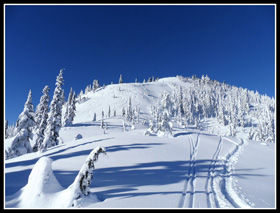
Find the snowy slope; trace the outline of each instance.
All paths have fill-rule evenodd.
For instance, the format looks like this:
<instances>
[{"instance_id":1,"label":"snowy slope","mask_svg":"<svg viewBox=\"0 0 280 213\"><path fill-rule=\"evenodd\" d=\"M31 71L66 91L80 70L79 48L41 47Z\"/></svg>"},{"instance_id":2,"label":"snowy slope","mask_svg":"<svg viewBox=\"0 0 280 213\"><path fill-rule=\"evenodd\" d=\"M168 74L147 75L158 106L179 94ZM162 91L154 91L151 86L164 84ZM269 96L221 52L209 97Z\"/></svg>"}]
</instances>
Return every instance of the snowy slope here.
<instances>
[{"instance_id":1,"label":"snowy slope","mask_svg":"<svg viewBox=\"0 0 280 213\"><path fill-rule=\"evenodd\" d=\"M73 191L70 186L75 179L90 152L97 146L106 147L107 155L101 155L95 165L90 196L80 198L74 202L74 208L239 208L275 208L275 144L247 140L245 137L231 138L210 134L206 129L198 130L191 127L184 128L177 124L173 124L173 138L169 138L153 136L145 136L144 132L148 128L151 106L156 106L163 93L171 93L173 89L179 85L185 87L192 86L187 82L183 82L176 78L164 78L156 82L141 84L140 83L111 85L94 93L88 93L86 102L78 104L74 124L70 127L63 127L60 131L60 144L49 149L44 153L30 153L5 161L5 208L68 208L73 206ZM123 132L123 119L120 115L123 107L127 107L129 96L132 100L132 106L140 107L140 122L135 125L136 129L132 130L129 122L127 122L126 132ZM103 109L106 117L110 105L112 115L115 109L118 116L103 119L107 124L107 130L100 129L101 113ZM209 119L208 123L213 130L217 125L215 119ZM92 121L93 113L97 113L97 121ZM82 139L74 139L77 134L82 134ZM5 141L5 146L9 143L10 139Z\"/></svg>"},{"instance_id":2,"label":"snowy slope","mask_svg":"<svg viewBox=\"0 0 280 213\"><path fill-rule=\"evenodd\" d=\"M171 93L174 88L174 84L179 85L189 86L188 83L181 82L178 78L173 77L171 78L164 78L159 80L159 82L154 82L142 84L142 83L119 84L109 85L104 89L99 89L98 92L94 93L89 92L85 97L90 98L85 102L77 106L77 115L74 122L76 123L83 122L92 121L93 115L95 112L97 115L97 120L101 119L101 115L102 109L107 116L109 105L111 109L111 114L116 109L117 115L121 115L121 111L123 107L127 107L128 103L128 99L131 98L133 107L140 107L142 114L141 118L151 118L146 114L150 115L151 106L155 106L160 99L162 94L167 93Z\"/></svg>"}]
</instances>

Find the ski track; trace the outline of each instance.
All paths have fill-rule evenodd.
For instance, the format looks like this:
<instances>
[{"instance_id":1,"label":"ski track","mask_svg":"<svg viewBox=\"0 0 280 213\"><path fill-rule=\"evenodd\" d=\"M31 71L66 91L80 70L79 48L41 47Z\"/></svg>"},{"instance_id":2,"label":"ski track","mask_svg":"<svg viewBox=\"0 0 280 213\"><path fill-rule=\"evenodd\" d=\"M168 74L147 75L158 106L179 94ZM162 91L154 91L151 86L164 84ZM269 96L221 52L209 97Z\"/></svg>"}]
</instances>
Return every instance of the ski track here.
<instances>
[{"instance_id":1,"label":"ski track","mask_svg":"<svg viewBox=\"0 0 280 213\"><path fill-rule=\"evenodd\" d=\"M182 208L184 207L191 208L194 206L195 194L196 173L196 158L198 150L200 140L199 139L199 135L198 133L196 142L195 145L193 139L190 134L189 136L188 134L190 146L190 159L188 172L186 180L185 180L183 189L181 197L179 203L179 207ZM188 192L188 188L190 188L189 190Z\"/></svg>"},{"instance_id":2,"label":"ski track","mask_svg":"<svg viewBox=\"0 0 280 213\"><path fill-rule=\"evenodd\" d=\"M220 135L220 138L219 143L215 152L212 158L209 169L208 170L207 180L206 181L205 188L207 199L207 204L208 208L219 207L219 205L218 201L216 197L217 196L215 191L214 189L213 182L216 170L218 169L216 169L218 162L218 160L222 146L223 142L223 139Z\"/></svg>"},{"instance_id":3,"label":"ski track","mask_svg":"<svg viewBox=\"0 0 280 213\"><path fill-rule=\"evenodd\" d=\"M238 194L234 189L233 184L233 179L232 175L234 168L234 166L238 159L239 154L242 152L243 148L246 144L243 140L239 143L227 138L220 136L219 142L211 160L210 164L208 169L206 178L203 178L203 182L205 179L205 187L206 201L205 201L207 208L251 208L251 206L240 198ZM200 195L196 191L196 159L200 142L200 132L197 136L196 142L194 142L193 137L189 134L190 156L189 167L187 173L184 183L181 198L180 196L178 207L181 208L195 208L200 206L199 202L195 205L196 196ZM234 144L234 147L231 149L229 151L223 159L220 155L224 140L226 140Z\"/></svg>"}]
</instances>

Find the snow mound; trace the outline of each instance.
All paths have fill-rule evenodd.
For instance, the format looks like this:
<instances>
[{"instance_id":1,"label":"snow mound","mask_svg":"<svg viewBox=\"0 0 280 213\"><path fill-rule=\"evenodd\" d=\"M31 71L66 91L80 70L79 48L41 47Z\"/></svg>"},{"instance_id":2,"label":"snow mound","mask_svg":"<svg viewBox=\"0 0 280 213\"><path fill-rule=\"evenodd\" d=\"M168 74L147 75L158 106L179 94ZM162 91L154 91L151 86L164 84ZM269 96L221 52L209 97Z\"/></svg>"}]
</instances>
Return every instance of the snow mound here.
<instances>
[{"instance_id":1,"label":"snow mound","mask_svg":"<svg viewBox=\"0 0 280 213\"><path fill-rule=\"evenodd\" d=\"M53 173L52 166L52 160L48 157L41 157L36 163L33 168L29 176L27 185L22 188L19 192L15 194L16 200L19 202L9 204L14 207L29 208L38 208L47 207L51 208L56 205L53 205L53 201L55 200L53 195L64 189L59 183Z\"/></svg>"},{"instance_id":2,"label":"snow mound","mask_svg":"<svg viewBox=\"0 0 280 213\"><path fill-rule=\"evenodd\" d=\"M34 167L31 172L28 180L28 184L26 186L26 190L27 192L29 188L31 192L30 194L37 195L39 195L43 193L49 193L58 191L62 189L62 187L57 180L53 173L52 166L51 168L52 162L52 160L48 157L41 157L34 166Z\"/></svg>"}]
</instances>

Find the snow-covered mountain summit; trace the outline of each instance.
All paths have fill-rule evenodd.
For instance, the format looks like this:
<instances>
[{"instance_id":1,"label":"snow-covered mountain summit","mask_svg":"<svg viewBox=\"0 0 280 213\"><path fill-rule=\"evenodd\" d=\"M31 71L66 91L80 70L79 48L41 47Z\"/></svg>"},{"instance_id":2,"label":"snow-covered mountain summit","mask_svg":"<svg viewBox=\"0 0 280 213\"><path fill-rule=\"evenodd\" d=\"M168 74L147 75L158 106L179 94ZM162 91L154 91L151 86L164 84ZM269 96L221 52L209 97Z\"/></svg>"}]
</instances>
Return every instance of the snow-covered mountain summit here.
<instances>
[{"instance_id":1,"label":"snow-covered mountain summit","mask_svg":"<svg viewBox=\"0 0 280 213\"><path fill-rule=\"evenodd\" d=\"M111 115L115 110L117 115L122 115L122 111L128 107L129 98L131 100L133 108L140 110L141 118L146 120L148 125L149 118L155 122L166 107L171 120L179 123L184 126L194 125L197 127L207 127L208 132L220 135L237 136L254 140L269 141L273 142L275 139L275 129L274 125L275 109L275 103L274 99L246 89L239 88L215 81L211 80L207 77L197 78L196 77L188 78L179 76L175 77L163 78L155 82L143 83L128 83L109 85L94 92L89 91L78 97L77 113L75 118L74 123L87 122L91 121L95 112L99 120L104 112L106 118L110 107Z\"/></svg>"}]
</instances>

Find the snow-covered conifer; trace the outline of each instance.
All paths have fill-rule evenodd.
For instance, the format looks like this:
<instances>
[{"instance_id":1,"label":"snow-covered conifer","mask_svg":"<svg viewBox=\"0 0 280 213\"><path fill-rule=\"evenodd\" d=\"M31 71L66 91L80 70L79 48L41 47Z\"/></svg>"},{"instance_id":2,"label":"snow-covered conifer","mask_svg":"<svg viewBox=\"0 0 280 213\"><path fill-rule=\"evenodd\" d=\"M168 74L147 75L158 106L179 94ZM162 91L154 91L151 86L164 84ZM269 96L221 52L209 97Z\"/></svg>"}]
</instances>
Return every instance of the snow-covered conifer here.
<instances>
[{"instance_id":1,"label":"snow-covered conifer","mask_svg":"<svg viewBox=\"0 0 280 213\"><path fill-rule=\"evenodd\" d=\"M92 91L94 92L100 87L99 82L98 80L94 80L93 82Z\"/></svg>"},{"instance_id":2,"label":"snow-covered conifer","mask_svg":"<svg viewBox=\"0 0 280 213\"><path fill-rule=\"evenodd\" d=\"M84 164L76 177L74 181L68 188L69 189L73 189L73 202L71 206L74 206L74 201L82 197L87 196L90 194L90 187L93 176L94 163L96 162L98 158L100 153L106 154L106 152L105 148L101 147L95 147L97 148L93 149L87 158Z\"/></svg>"},{"instance_id":3,"label":"snow-covered conifer","mask_svg":"<svg viewBox=\"0 0 280 213\"><path fill-rule=\"evenodd\" d=\"M108 114L108 118L111 117L111 110L109 105Z\"/></svg>"},{"instance_id":4,"label":"snow-covered conifer","mask_svg":"<svg viewBox=\"0 0 280 213\"><path fill-rule=\"evenodd\" d=\"M96 121L96 113L94 113L93 120L91 121Z\"/></svg>"},{"instance_id":5,"label":"snow-covered conifer","mask_svg":"<svg viewBox=\"0 0 280 213\"><path fill-rule=\"evenodd\" d=\"M50 87L46 86L45 87L43 90L43 94L44 94L41 98L40 103L37 108L36 112L38 112L37 122L40 121L39 125L38 123L37 126L37 136L36 141L33 147L33 152L35 152L39 150L42 145L45 135L44 133L47 126L47 122L49 109L48 103L49 105L49 98L48 91L49 93L49 88Z\"/></svg>"},{"instance_id":6,"label":"snow-covered conifer","mask_svg":"<svg viewBox=\"0 0 280 213\"><path fill-rule=\"evenodd\" d=\"M125 110L123 106L122 111L122 117L125 117Z\"/></svg>"},{"instance_id":7,"label":"snow-covered conifer","mask_svg":"<svg viewBox=\"0 0 280 213\"><path fill-rule=\"evenodd\" d=\"M173 137L172 130L172 128L169 121L169 116L170 116L168 111L166 110L164 110L162 118L161 117L157 133L158 136L163 137L161 136L168 137Z\"/></svg>"},{"instance_id":8,"label":"snow-covered conifer","mask_svg":"<svg viewBox=\"0 0 280 213\"><path fill-rule=\"evenodd\" d=\"M103 116L102 116L100 124L100 128L103 129L104 127L104 123Z\"/></svg>"},{"instance_id":9,"label":"snow-covered conifer","mask_svg":"<svg viewBox=\"0 0 280 213\"><path fill-rule=\"evenodd\" d=\"M17 133L10 147L9 146L5 153L6 154L5 158L7 159L22 155L28 153L32 152L32 147L31 149L30 141L33 137L32 128L36 123L35 123L33 106L32 101L32 94L30 89L27 100L24 106L23 112L19 115L19 118L17 124L16 133Z\"/></svg>"},{"instance_id":10,"label":"snow-covered conifer","mask_svg":"<svg viewBox=\"0 0 280 213\"><path fill-rule=\"evenodd\" d=\"M172 115L173 113L173 108L172 110L173 106L172 108L172 102L170 98L170 94L166 93L163 95L163 97L161 101L161 107L162 105L161 111L167 110L168 114L168 115Z\"/></svg>"},{"instance_id":11,"label":"snow-covered conifer","mask_svg":"<svg viewBox=\"0 0 280 213\"><path fill-rule=\"evenodd\" d=\"M45 109L44 113L43 111L43 115L41 119L41 122L38 127L37 136L36 141L33 147L32 146L33 152L37 152L39 150L43 149L43 142L45 135L45 133L44 133L47 126L48 113L48 109Z\"/></svg>"},{"instance_id":12,"label":"snow-covered conifer","mask_svg":"<svg viewBox=\"0 0 280 213\"><path fill-rule=\"evenodd\" d=\"M126 115L126 120L128 121L132 121L133 117L132 105L131 101L131 97L129 97L127 110Z\"/></svg>"},{"instance_id":13,"label":"snow-covered conifer","mask_svg":"<svg viewBox=\"0 0 280 213\"><path fill-rule=\"evenodd\" d=\"M149 128L145 131L144 135L150 135L155 133L154 128L154 124L151 118L149 121Z\"/></svg>"},{"instance_id":14,"label":"snow-covered conifer","mask_svg":"<svg viewBox=\"0 0 280 213\"><path fill-rule=\"evenodd\" d=\"M135 121L136 120L132 119L131 130L135 130L136 129L135 125Z\"/></svg>"},{"instance_id":15,"label":"snow-covered conifer","mask_svg":"<svg viewBox=\"0 0 280 213\"><path fill-rule=\"evenodd\" d=\"M71 125L74 119L75 115L76 107L76 105L75 90L74 93L71 87L67 102L66 107L66 111L64 117L64 126L68 126Z\"/></svg>"},{"instance_id":16,"label":"snow-covered conifer","mask_svg":"<svg viewBox=\"0 0 280 213\"><path fill-rule=\"evenodd\" d=\"M66 103L65 98L65 92L66 91L62 90L62 105L64 105Z\"/></svg>"},{"instance_id":17,"label":"snow-covered conifer","mask_svg":"<svg viewBox=\"0 0 280 213\"><path fill-rule=\"evenodd\" d=\"M41 121L43 117L45 112L49 113L49 102L50 100L48 92L50 91L50 88L46 85L43 90L43 94L40 99L40 101L37 107L36 108L35 117L35 121L37 125L37 129L38 129L41 123Z\"/></svg>"},{"instance_id":18,"label":"snow-covered conifer","mask_svg":"<svg viewBox=\"0 0 280 213\"><path fill-rule=\"evenodd\" d=\"M67 126L66 125L68 118L69 114L68 113L70 106L68 105L70 105L73 92L72 88L71 86L70 91L68 97L68 99L66 103L66 105L65 109L66 107L64 117L63 126Z\"/></svg>"},{"instance_id":19,"label":"snow-covered conifer","mask_svg":"<svg viewBox=\"0 0 280 213\"><path fill-rule=\"evenodd\" d=\"M47 122L47 126L45 132L45 137L41 149L40 147L40 151L45 151L47 148L58 145L58 143L59 131L62 125L62 120L61 122L62 116L62 92L63 78L62 73L63 75L63 69L61 69L59 75L57 76L56 83L56 87L54 93L53 98L50 105L50 110Z\"/></svg>"},{"instance_id":20,"label":"snow-covered conifer","mask_svg":"<svg viewBox=\"0 0 280 213\"><path fill-rule=\"evenodd\" d=\"M230 123L229 126L229 136L235 137L237 132L235 123Z\"/></svg>"},{"instance_id":21,"label":"snow-covered conifer","mask_svg":"<svg viewBox=\"0 0 280 213\"><path fill-rule=\"evenodd\" d=\"M91 91L91 85L88 85L85 89L84 95L85 94L86 94Z\"/></svg>"},{"instance_id":22,"label":"snow-covered conifer","mask_svg":"<svg viewBox=\"0 0 280 213\"><path fill-rule=\"evenodd\" d=\"M6 120L5 123L5 138L6 140L9 136L8 133L7 129L8 131L8 120Z\"/></svg>"},{"instance_id":23,"label":"snow-covered conifer","mask_svg":"<svg viewBox=\"0 0 280 213\"><path fill-rule=\"evenodd\" d=\"M137 123L139 123L140 115L140 108L138 108L137 111Z\"/></svg>"},{"instance_id":24,"label":"snow-covered conifer","mask_svg":"<svg viewBox=\"0 0 280 213\"><path fill-rule=\"evenodd\" d=\"M8 138L15 136L16 132L16 128L15 124L11 125L12 126L8 125L7 131L7 137L8 135L7 139Z\"/></svg>"},{"instance_id":25,"label":"snow-covered conifer","mask_svg":"<svg viewBox=\"0 0 280 213\"><path fill-rule=\"evenodd\" d=\"M119 84L122 84L123 82L122 75L120 75L119 82Z\"/></svg>"}]
</instances>

